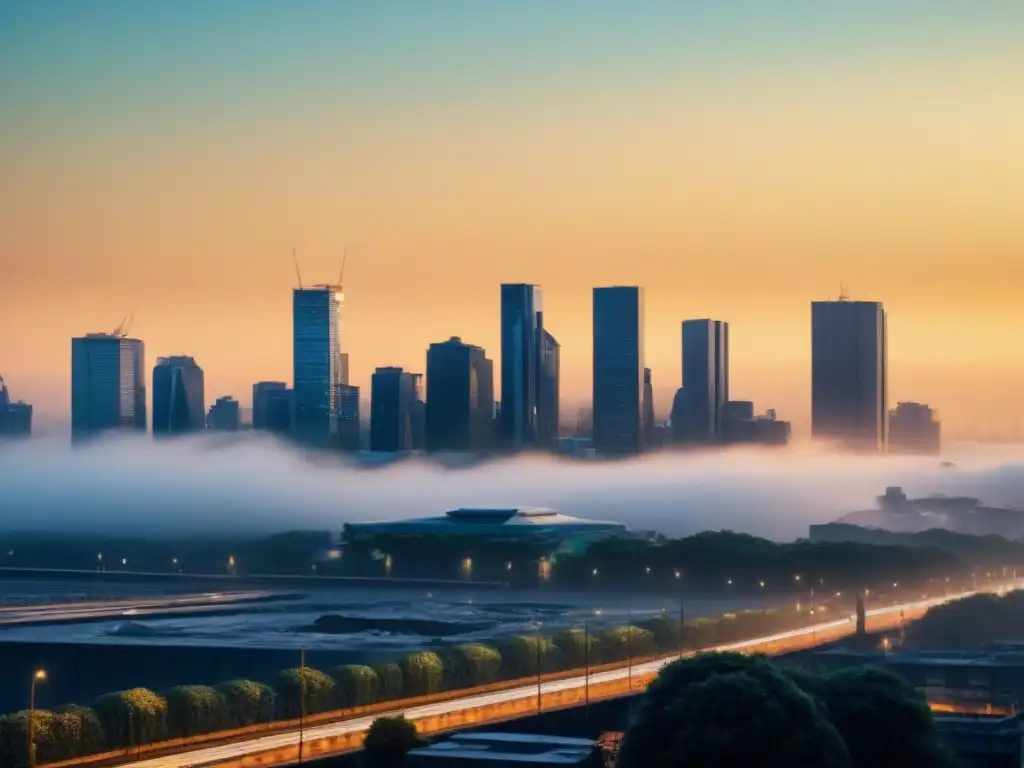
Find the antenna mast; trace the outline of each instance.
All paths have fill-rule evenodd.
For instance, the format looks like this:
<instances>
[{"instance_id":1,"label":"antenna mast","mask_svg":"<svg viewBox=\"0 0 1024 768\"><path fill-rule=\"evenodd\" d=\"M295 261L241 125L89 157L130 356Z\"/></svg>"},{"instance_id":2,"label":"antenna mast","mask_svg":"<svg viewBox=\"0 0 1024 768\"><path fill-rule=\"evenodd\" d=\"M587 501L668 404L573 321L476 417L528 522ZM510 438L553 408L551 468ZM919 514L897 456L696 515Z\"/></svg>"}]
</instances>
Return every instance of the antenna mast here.
<instances>
[{"instance_id":1,"label":"antenna mast","mask_svg":"<svg viewBox=\"0 0 1024 768\"><path fill-rule=\"evenodd\" d=\"M303 283L300 270L299 264L296 253L295 248L293 248L293 258L294 266L296 273L298 284L298 289L301 290L303 289Z\"/></svg>"},{"instance_id":2,"label":"antenna mast","mask_svg":"<svg viewBox=\"0 0 1024 768\"><path fill-rule=\"evenodd\" d=\"M838 301L843 302L849 301L849 295L846 288L845 282L841 281L840 284L840 291Z\"/></svg>"}]
</instances>

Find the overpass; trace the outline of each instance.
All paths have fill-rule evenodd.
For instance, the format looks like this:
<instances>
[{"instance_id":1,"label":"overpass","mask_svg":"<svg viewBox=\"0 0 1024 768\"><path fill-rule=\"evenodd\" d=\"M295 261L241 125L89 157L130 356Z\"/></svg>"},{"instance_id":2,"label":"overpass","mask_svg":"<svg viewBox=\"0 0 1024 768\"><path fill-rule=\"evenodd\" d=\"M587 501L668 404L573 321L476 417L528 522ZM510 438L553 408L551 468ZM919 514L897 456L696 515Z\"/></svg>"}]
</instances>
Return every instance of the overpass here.
<instances>
[{"instance_id":1,"label":"overpass","mask_svg":"<svg viewBox=\"0 0 1024 768\"><path fill-rule=\"evenodd\" d=\"M414 722L422 735L433 735L479 725L516 719L546 710L566 708L641 691L665 665L680 657L672 655L645 662L552 680L541 680L500 690L478 693L423 704L395 702L395 707L347 719L304 727L296 722L290 730L267 733L239 732L234 740L211 746L183 745L174 753L140 759L142 751L158 752L141 747L133 761L122 750L118 764L128 768L251 768L258 766L279 766L359 749L367 728L379 717L401 715ZM856 618L852 616L763 637L708 648L703 651L761 652L772 655L802 650L840 639L855 632ZM921 617L930 607L976 594L969 592L872 609L865 613L869 631L877 632L898 627L903 621ZM86 764L93 761L82 757L51 764L48 768ZM999 591L1016 588L1016 584L978 591ZM104 764L112 764L118 755L108 754Z\"/></svg>"}]
</instances>

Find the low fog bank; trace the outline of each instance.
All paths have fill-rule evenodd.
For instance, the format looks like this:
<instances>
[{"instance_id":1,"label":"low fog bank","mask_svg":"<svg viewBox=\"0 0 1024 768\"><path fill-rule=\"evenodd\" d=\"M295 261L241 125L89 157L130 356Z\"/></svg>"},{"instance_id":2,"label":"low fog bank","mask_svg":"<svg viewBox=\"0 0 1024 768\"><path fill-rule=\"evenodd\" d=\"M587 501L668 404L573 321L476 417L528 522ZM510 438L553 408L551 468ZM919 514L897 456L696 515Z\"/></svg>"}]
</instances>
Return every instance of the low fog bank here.
<instances>
[{"instance_id":1,"label":"low fog bank","mask_svg":"<svg viewBox=\"0 0 1024 768\"><path fill-rule=\"evenodd\" d=\"M311 457L272 438L251 433L157 441L145 436L118 436L73 449L64 437L0 445L0 530L39 530L156 535L267 533L300 528L339 530L343 523L436 514L455 507L476 505L545 506L576 516L617 521L678 536L709 529L733 529L784 541L806 535L808 523L829 521L846 512L870 507L887 485L902 485L910 495L940 493L976 495L988 503L1024 505L1024 447L957 446L942 456L957 466L942 469L938 458L853 457L797 447L786 450L734 450L711 453L661 453L621 462L579 462L536 456L442 464L420 456L391 462L375 456L346 460L335 456Z\"/></svg>"}]
</instances>

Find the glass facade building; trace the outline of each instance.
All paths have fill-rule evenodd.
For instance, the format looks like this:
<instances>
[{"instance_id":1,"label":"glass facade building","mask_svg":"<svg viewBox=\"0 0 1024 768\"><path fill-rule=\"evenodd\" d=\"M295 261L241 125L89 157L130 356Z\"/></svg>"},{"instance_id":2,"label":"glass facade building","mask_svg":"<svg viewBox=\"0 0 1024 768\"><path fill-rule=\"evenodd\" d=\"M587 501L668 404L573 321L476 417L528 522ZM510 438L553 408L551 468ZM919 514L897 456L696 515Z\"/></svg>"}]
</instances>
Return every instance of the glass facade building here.
<instances>
[{"instance_id":1,"label":"glass facade building","mask_svg":"<svg viewBox=\"0 0 1024 768\"><path fill-rule=\"evenodd\" d=\"M463 343L459 337L452 337L448 341L432 344L427 354L426 450L434 452L460 452L482 450L491 447L494 424L493 364L481 347Z\"/></svg>"},{"instance_id":2,"label":"glass facade building","mask_svg":"<svg viewBox=\"0 0 1024 768\"><path fill-rule=\"evenodd\" d=\"M293 434L299 441L312 446L325 448L335 444L337 439L339 405L337 400L343 372L340 344L340 311L343 295L333 286L314 286L293 290Z\"/></svg>"},{"instance_id":3,"label":"glass facade building","mask_svg":"<svg viewBox=\"0 0 1024 768\"><path fill-rule=\"evenodd\" d=\"M502 284L501 289L501 408L498 429L501 447L518 450L538 443L538 426L541 366L541 346L543 342L543 301L541 288L528 284Z\"/></svg>"},{"instance_id":4,"label":"glass facade building","mask_svg":"<svg viewBox=\"0 0 1024 768\"><path fill-rule=\"evenodd\" d=\"M71 422L73 438L82 438L112 429L146 430L147 419L144 356L144 345L141 340L110 334L90 334L72 339L71 382Z\"/></svg>"},{"instance_id":5,"label":"glass facade building","mask_svg":"<svg viewBox=\"0 0 1024 768\"><path fill-rule=\"evenodd\" d=\"M204 373L191 356L159 357L153 371L152 394L152 428L154 435L178 434L203 430L205 426L206 413Z\"/></svg>"},{"instance_id":6,"label":"glass facade building","mask_svg":"<svg viewBox=\"0 0 1024 768\"><path fill-rule=\"evenodd\" d=\"M641 404L643 388L644 353L644 296L642 287L617 287L594 288L593 295L593 442L595 450L601 455L628 455L642 450L642 427Z\"/></svg>"},{"instance_id":7,"label":"glass facade building","mask_svg":"<svg viewBox=\"0 0 1024 768\"><path fill-rule=\"evenodd\" d=\"M377 452L397 452L413 450L413 420L417 398L417 375L405 372L401 367L382 367L376 369L371 380L371 397L370 450Z\"/></svg>"},{"instance_id":8,"label":"glass facade building","mask_svg":"<svg viewBox=\"0 0 1024 768\"><path fill-rule=\"evenodd\" d=\"M559 437L560 427L560 345L553 335L544 329L541 336L540 379L538 398L538 415L537 424L539 445L548 448L554 447Z\"/></svg>"},{"instance_id":9,"label":"glass facade building","mask_svg":"<svg viewBox=\"0 0 1024 768\"><path fill-rule=\"evenodd\" d=\"M839 300L812 303L812 434L814 438L833 441L847 448L872 452L885 450L887 443L887 340L886 317L883 305L877 302Z\"/></svg>"},{"instance_id":10,"label":"glass facade building","mask_svg":"<svg viewBox=\"0 0 1024 768\"><path fill-rule=\"evenodd\" d=\"M682 379L690 409L686 439L699 442L713 442L722 439L722 411L729 398L729 328L726 322L708 319L683 320L682 327Z\"/></svg>"},{"instance_id":11,"label":"glass facade building","mask_svg":"<svg viewBox=\"0 0 1024 768\"><path fill-rule=\"evenodd\" d=\"M291 407L292 393L284 382L263 381L253 385L253 411L252 416L254 429L284 434L290 432L291 426Z\"/></svg>"}]
</instances>

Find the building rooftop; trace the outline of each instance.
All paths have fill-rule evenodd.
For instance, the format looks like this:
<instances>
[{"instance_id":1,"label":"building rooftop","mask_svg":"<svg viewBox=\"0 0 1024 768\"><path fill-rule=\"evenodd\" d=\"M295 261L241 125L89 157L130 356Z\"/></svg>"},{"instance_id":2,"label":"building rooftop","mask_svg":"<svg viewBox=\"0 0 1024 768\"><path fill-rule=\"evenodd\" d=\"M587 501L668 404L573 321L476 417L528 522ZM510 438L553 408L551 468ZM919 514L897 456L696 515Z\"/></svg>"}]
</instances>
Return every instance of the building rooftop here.
<instances>
[{"instance_id":1,"label":"building rooftop","mask_svg":"<svg viewBox=\"0 0 1024 768\"><path fill-rule=\"evenodd\" d=\"M585 739L524 734L496 733L467 733L454 735L446 741L438 742L422 748L411 750L408 754L411 765L429 765L435 761L444 762L463 759L472 761L519 762L526 764L558 766L582 765L592 760L598 747L595 741Z\"/></svg>"},{"instance_id":2,"label":"building rooftop","mask_svg":"<svg viewBox=\"0 0 1024 768\"><path fill-rule=\"evenodd\" d=\"M399 532L447 533L518 532L526 533L531 530L551 528L626 531L626 526L619 523L578 518L562 514L550 509L529 507L515 508L466 507L448 511L442 516L390 521L356 523L351 525L360 529Z\"/></svg>"}]
</instances>

